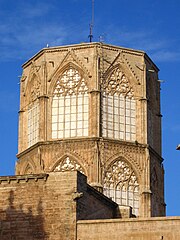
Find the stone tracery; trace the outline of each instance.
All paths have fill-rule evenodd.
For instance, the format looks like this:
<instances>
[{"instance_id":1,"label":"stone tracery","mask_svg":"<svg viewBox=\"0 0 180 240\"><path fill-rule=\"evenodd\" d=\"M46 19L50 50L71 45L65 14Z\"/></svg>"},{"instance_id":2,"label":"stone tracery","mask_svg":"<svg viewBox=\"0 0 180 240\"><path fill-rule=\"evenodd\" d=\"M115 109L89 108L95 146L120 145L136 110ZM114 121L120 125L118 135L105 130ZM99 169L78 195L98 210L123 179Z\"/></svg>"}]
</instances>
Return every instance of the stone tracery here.
<instances>
[{"instance_id":1,"label":"stone tracery","mask_svg":"<svg viewBox=\"0 0 180 240\"><path fill-rule=\"evenodd\" d=\"M89 105L88 88L83 77L78 70L70 66L67 70L64 71L62 75L58 79L53 93L52 110L52 138L61 138L81 136L88 136L88 128L89 122L88 124L89 112Z\"/></svg>"},{"instance_id":2,"label":"stone tracery","mask_svg":"<svg viewBox=\"0 0 180 240\"><path fill-rule=\"evenodd\" d=\"M106 79L103 85L102 104L102 133L104 137L108 137L118 139L134 141L136 140L136 103L134 97L134 92L125 74L117 66Z\"/></svg>"},{"instance_id":3,"label":"stone tracery","mask_svg":"<svg viewBox=\"0 0 180 240\"><path fill-rule=\"evenodd\" d=\"M136 216L138 215L139 203L139 186L137 178L135 173L131 167L123 160L118 159L120 160L115 161L107 170L105 173L104 184L104 194L111 198L115 201L120 205L125 205L130 206L133 208L133 212Z\"/></svg>"},{"instance_id":4,"label":"stone tracery","mask_svg":"<svg viewBox=\"0 0 180 240\"><path fill-rule=\"evenodd\" d=\"M31 101L34 101L39 95L40 97L40 81L39 81L37 76L34 74L33 75L33 76L31 80Z\"/></svg>"},{"instance_id":5,"label":"stone tracery","mask_svg":"<svg viewBox=\"0 0 180 240\"><path fill-rule=\"evenodd\" d=\"M60 78L59 77L56 83L56 86L54 91L53 96L59 97L60 96L73 95L79 93L83 94L87 93L88 89L88 88L83 77L80 75L79 71L72 67L69 67L68 69L64 71Z\"/></svg>"},{"instance_id":6,"label":"stone tracery","mask_svg":"<svg viewBox=\"0 0 180 240\"><path fill-rule=\"evenodd\" d=\"M131 86L130 85L128 80L124 73L118 68L115 68L112 72L107 78L104 85L104 90L106 93L113 94L115 93L124 95L128 95L129 98L132 98L134 94L134 92Z\"/></svg>"},{"instance_id":7,"label":"stone tracery","mask_svg":"<svg viewBox=\"0 0 180 240\"><path fill-rule=\"evenodd\" d=\"M77 164L77 161L71 159L67 156L64 160L57 165L54 170L55 172L58 171L63 171L61 172L68 171L73 171L77 170L84 174L84 171L82 167L78 162Z\"/></svg>"}]
</instances>

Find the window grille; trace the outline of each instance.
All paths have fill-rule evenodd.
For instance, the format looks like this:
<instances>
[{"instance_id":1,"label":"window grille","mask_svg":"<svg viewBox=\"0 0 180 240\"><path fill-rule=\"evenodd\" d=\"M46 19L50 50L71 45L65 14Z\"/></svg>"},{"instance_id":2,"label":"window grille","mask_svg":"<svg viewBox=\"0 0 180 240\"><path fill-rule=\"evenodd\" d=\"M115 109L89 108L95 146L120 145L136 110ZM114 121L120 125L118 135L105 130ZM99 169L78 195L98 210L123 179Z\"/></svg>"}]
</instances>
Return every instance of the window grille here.
<instances>
[{"instance_id":1,"label":"window grille","mask_svg":"<svg viewBox=\"0 0 180 240\"><path fill-rule=\"evenodd\" d=\"M134 94L125 75L117 68L111 74L103 86L102 101L102 133L103 137L113 138L121 140L136 141L136 103L134 98Z\"/></svg>"},{"instance_id":2,"label":"window grille","mask_svg":"<svg viewBox=\"0 0 180 240\"><path fill-rule=\"evenodd\" d=\"M53 95L52 108L52 138L54 139L74 137L88 136L89 120L88 122L89 114L89 102L88 89L84 79L78 71L72 67L68 68L60 77L57 81L54 91Z\"/></svg>"},{"instance_id":3,"label":"window grille","mask_svg":"<svg viewBox=\"0 0 180 240\"><path fill-rule=\"evenodd\" d=\"M36 102L32 104L28 110L28 147L29 147L36 143L37 141L38 143L39 137L39 104L40 103Z\"/></svg>"}]
</instances>

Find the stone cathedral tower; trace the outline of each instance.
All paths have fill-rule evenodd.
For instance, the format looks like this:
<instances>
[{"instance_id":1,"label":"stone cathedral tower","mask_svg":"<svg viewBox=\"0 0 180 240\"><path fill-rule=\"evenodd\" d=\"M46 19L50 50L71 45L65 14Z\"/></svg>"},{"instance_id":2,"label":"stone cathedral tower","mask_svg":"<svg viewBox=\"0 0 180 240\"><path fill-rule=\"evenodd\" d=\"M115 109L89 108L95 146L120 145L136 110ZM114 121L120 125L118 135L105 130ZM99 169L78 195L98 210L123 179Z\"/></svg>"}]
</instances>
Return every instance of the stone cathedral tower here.
<instances>
[{"instance_id":1,"label":"stone cathedral tower","mask_svg":"<svg viewBox=\"0 0 180 240\"><path fill-rule=\"evenodd\" d=\"M23 72L21 80L19 120L19 147L17 157L16 174L33 174L56 171L67 171L78 170L86 175L90 184L122 206L131 206L133 214L138 217L165 216L164 191L164 173L161 154L161 123L160 100L160 85L158 81L158 68L144 52L100 43L81 44L48 48L43 49L23 65Z\"/></svg>"}]
</instances>

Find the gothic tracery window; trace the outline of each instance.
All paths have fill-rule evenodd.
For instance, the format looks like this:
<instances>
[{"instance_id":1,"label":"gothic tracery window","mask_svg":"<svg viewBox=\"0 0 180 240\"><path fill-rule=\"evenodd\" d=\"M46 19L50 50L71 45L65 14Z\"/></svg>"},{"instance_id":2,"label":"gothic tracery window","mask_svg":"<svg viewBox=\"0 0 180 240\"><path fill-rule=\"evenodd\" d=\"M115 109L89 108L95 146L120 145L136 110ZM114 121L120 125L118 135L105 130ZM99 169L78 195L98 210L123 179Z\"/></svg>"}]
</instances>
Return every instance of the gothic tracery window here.
<instances>
[{"instance_id":1,"label":"gothic tracery window","mask_svg":"<svg viewBox=\"0 0 180 240\"><path fill-rule=\"evenodd\" d=\"M89 104L88 89L84 79L77 69L71 67L65 71L59 78L56 83L56 85L53 93L52 110L52 139L60 138L64 138L80 136L88 136L88 132Z\"/></svg>"},{"instance_id":2,"label":"gothic tracery window","mask_svg":"<svg viewBox=\"0 0 180 240\"><path fill-rule=\"evenodd\" d=\"M117 67L106 80L103 85L102 104L102 136L106 137L125 140L134 141L136 140L136 103L134 97L134 93L132 89L129 84L128 80L122 71Z\"/></svg>"},{"instance_id":3,"label":"gothic tracery window","mask_svg":"<svg viewBox=\"0 0 180 240\"><path fill-rule=\"evenodd\" d=\"M63 171L61 172L68 171L72 171L77 170L84 174L84 171L80 164L78 163L74 160L73 160L68 157L67 157L55 167L54 171Z\"/></svg>"},{"instance_id":4,"label":"gothic tracery window","mask_svg":"<svg viewBox=\"0 0 180 240\"><path fill-rule=\"evenodd\" d=\"M121 160L118 160L112 164L108 170L106 171L104 181L104 194L116 202L120 205L132 206L132 211L134 215L138 216L139 204L139 186L136 175L135 174L133 170L125 161Z\"/></svg>"}]
</instances>

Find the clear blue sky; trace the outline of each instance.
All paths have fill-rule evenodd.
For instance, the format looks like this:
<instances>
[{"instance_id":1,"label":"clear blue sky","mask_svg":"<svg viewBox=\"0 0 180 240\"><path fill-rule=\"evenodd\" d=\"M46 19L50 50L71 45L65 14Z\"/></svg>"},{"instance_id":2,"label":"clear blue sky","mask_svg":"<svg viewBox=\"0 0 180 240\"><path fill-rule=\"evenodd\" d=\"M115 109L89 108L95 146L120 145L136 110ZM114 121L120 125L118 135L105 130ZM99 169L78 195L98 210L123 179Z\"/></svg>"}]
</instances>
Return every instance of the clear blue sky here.
<instances>
[{"instance_id":1,"label":"clear blue sky","mask_svg":"<svg viewBox=\"0 0 180 240\"><path fill-rule=\"evenodd\" d=\"M179 72L180 66L180 0L119 0L95 0L95 14L94 41L99 41L99 36L103 36L105 43L143 50L148 54L160 69L159 78L165 81L162 85L161 98L162 103L163 125L163 154L165 170L165 195L167 206L167 215L180 215L180 151L176 151L176 146L180 141L180 76ZM18 119L19 97L19 76L22 74L21 65L29 58L48 44L51 46L87 42L89 33L89 25L91 17L91 0L30 0L26 1L22 0L0 0L0 95L0 134L1 138L0 175L13 175L16 158L17 148L17 135Z\"/></svg>"}]
</instances>

